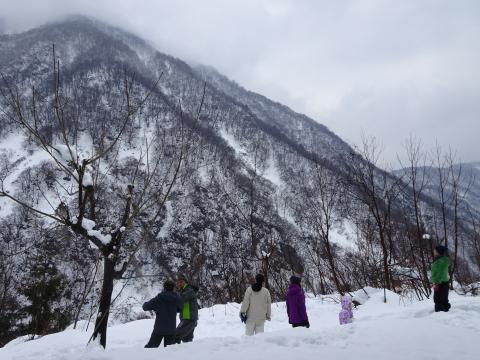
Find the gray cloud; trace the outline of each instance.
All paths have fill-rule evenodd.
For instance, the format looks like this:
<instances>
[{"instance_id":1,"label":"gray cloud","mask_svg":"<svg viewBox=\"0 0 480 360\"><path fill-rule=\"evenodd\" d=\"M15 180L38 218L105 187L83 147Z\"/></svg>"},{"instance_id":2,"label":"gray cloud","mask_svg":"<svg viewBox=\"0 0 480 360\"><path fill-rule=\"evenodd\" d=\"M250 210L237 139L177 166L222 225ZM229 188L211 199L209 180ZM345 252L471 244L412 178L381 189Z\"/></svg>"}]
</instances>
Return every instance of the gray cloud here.
<instances>
[{"instance_id":1,"label":"gray cloud","mask_svg":"<svg viewBox=\"0 0 480 360\"><path fill-rule=\"evenodd\" d=\"M80 13L92 16L130 30L153 42L159 49L189 61L212 65L247 88L266 95L316 119L353 144L360 142L362 133L377 137L384 144L386 161L394 162L408 136L413 133L431 148L437 139L444 146L452 146L463 161L480 161L477 136L480 132L480 40L480 2L473 0L348 1L282 0L201 0L168 1L162 0L85 0L81 1L63 0L30 1L24 0L0 0L0 16L4 17L7 29L20 31L69 14Z\"/></svg>"}]
</instances>

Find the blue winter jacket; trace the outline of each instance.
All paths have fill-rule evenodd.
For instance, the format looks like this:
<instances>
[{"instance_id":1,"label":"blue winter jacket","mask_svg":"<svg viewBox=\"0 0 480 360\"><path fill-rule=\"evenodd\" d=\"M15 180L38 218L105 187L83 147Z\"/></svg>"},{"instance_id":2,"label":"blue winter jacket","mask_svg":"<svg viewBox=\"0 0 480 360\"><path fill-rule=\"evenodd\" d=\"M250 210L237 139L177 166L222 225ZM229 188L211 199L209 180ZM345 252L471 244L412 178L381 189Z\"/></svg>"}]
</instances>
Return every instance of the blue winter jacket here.
<instances>
[{"instance_id":1,"label":"blue winter jacket","mask_svg":"<svg viewBox=\"0 0 480 360\"><path fill-rule=\"evenodd\" d=\"M159 335L174 335L176 327L176 321L177 313L181 310L182 302L178 294L172 291L163 291L154 298L143 304L143 311L155 311L156 316L153 333Z\"/></svg>"}]
</instances>

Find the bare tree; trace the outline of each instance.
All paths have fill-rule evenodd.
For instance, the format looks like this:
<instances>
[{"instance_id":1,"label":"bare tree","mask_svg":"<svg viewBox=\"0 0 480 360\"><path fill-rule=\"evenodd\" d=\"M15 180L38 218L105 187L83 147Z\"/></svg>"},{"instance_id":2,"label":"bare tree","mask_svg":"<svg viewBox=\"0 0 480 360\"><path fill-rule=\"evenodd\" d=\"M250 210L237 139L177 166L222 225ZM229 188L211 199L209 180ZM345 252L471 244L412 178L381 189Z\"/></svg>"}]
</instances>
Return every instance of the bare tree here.
<instances>
[{"instance_id":1,"label":"bare tree","mask_svg":"<svg viewBox=\"0 0 480 360\"><path fill-rule=\"evenodd\" d=\"M427 233L428 231L424 222L421 205L421 201L425 189L429 182L427 167L427 153L422 150L421 142L412 136L406 140L405 146L408 163L406 164L407 174L406 179L409 186L406 190L406 198L411 200L413 207L413 214L415 229L415 233L413 237L415 241L406 246L411 249L410 257L415 264L421 277L423 287L423 291L427 297L430 292L430 282L428 276L428 271L429 261L432 257L433 245L431 238ZM410 219L408 212L405 225L408 230ZM417 252L420 256L420 263L417 262ZM428 247L426 246L428 241Z\"/></svg>"},{"instance_id":2,"label":"bare tree","mask_svg":"<svg viewBox=\"0 0 480 360\"><path fill-rule=\"evenodd\" d=\"M446 157L448 166L449 178L449 192L451 192L451 205L453 212L452 217L453 227L452 231L453 245L453 249L452 264L450 268L450 285L453 290L453 281L455 272L457 269L460 240L462 236L462 231L463 227L460 213L462 209L463 204L468 193L474 177L467 178L467 174L464 173L462 164L458 161L452 151L450 150Z\"/></svg>"},{"instance_id":3,"label":"bare tree","mask_svg":"<svg viewBox=\"0 0 480 360\"><path fill-rule=\"evenodd\" d=\"M337 177L326 169L315 162L312 167L310 174L300 173L299 181L300 185L299 188L300 198L298 199L296 212L298 221L302 226L313 230L313 234L309 238L307 245L307 252L315 265L322 284L322 279L325 272L322 268L321 262L324 257L326 257L329 273L331 274L334 285L338 292L343 294L345 290L345 286L341 283L335 258L336 258L331 240L331 231L335 221L339 218L341 183Z\"/></svg>"},{"instance_id":4,"label":"bare tree","mask_svg":"<svg viewBox=\"0 0 480 360\"><path fill-rule=\"evenodd\" d=\"M184 127L179 125L176 147L179 151L165 165L163 156L154 153L148 140L141 154L131 168L130 176L121 178L114 176L111 159L116 160L115 154L128 126L146 105L155 89L157 81L150 90L139 97L142 87L125 73L123 81L123 104L110 110L110 117L120 123L116 133L111 135L106 132L101 136L94 151L86 156L79 153L75 122L82 116L70 109L73 103L77 110L82 107L74 102L80 101L65 94L61 90L60 65L53 48L52 94L44 96L33 86L29 102L23 97L21 89L2 74L1 96L3 100L3 116L23 129L28 135L50 158L64 177L73 180L73 185L68 189L60 187L57 192L62 195L56 205L49 203L51 210L39 208L18 194L13 193L1 183L0 196L6 198L53 223L60 224L77 236L95 246L101 254L103 265L103 280L97 318L92 338L99 339L101 346L106 347L107 326L111 306L114 281L119 280L134 261L136 253L143 243L144 238L137 225L138 220L154 225L161 215L165 204L178 176L184 156ZM56 121L53 136L45 135L45 124L51 125L50 120ZM107 203L108 196L114 197L117 204L123 203L122 208ZM180 124L183 113L177 111Z\"/></svg>"},{"instance_id":5,"label":"bare tree","mask_svg":"<svg viewBox=\"0 0 480 360\"><path fill-rule=\"evenodd\" d=\"M276 244L278 240L278 234L274 229L270 229L270 234L264 245L265 249L260 250L260 253L258 257L259 261L261 261L261 266L262 272L265 278L265 286L267 289L271 289L270 284L269 277L272 264L272 259L275 254L276 250Z\"/></svg>"},{"instance_id":6,"label":"bare tree","mask_svg":"<svg viewBox=\"0 0 480 360\"><path fill-rule=\"evenodd\" d=\"M443 154L442 150L440 146L437 141L434 154L433 154L438 177L438 192L437 196L440 203L441 217L441 232L444 244L444 246L448 248L449 243L448 240L448 232L447 215L449 204L448 191L447 187L450 180L450 172L446 169L448 169L448 160ZM439 232L437 229L437 235ZM439 236L436 237L440 238Z\"/></svg>"},{"instance_id":7,"label":"bare tree","mask_svg":"<svg viewBox=\"0 0 480 360\"><path fill-rule=\"evenodd\" d=\"M357 199L361 203L365 204L376 228L375 235L381 248L383 287L390 290L395 290L392 280L392 274L390 269L393 264L393 242L394 226L392 222L393 212L400 194L403 190L404 185L402 177L395 177L378 167L381 151L375 139L368 139L364 138L363 145L359 155L354 153L348 164L348 175L350 183L347 187L350 191L351 196Z\"/></svg>"}]
</instances>

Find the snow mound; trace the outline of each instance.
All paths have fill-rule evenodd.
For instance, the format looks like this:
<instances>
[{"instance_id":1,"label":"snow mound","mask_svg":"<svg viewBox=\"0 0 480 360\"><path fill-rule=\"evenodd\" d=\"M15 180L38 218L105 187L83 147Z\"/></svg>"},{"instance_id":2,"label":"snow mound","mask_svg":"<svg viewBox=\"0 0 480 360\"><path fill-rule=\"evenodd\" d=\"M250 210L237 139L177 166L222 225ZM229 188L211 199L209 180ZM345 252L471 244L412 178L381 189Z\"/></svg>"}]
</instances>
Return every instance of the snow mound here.
<instances>
[{"instance_id":1,"label":"snow mound","mask_svg":"<svg viewBox=\"0 0 480 360\"><path fill-rule=\"evenodd\" d=\"M370 287L366 287L356 291L351 295L353 295L352 300L356 301L361 305L367 304L369 306L375 306L378 304L383 304L387 303L391 306L399 305L402 303L401 299L399 295L389 290L379 289Z\"/></svg>"}]
</instances>

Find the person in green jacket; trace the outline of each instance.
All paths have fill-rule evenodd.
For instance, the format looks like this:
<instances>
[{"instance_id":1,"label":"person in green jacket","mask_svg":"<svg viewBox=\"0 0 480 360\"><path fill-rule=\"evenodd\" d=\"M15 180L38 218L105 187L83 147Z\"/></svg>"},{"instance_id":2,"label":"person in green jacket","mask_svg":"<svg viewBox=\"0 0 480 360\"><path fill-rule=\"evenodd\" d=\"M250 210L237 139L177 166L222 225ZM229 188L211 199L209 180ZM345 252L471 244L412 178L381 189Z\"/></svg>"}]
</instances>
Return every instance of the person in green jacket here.
<instances>
[{"instance_id":1,"label":"person in green jacket","mask_svg":"<svg viewBox=\"0 0 480 360\"><path fill-rule=\"evenodd\" d=\"M433 284L434 296L435 312L443 311L448 312L451 306L448 300L449 286L449 271L450 260L448 256L447 257L448 249L444 246L439 245L435 247L433 252L434 258L431 269L431 279Z\"/></svg>"},{"instance_id":2,"label":"person in green jacket","mask_svg":"<svg viewBox=\"0 0 480 360\"><path fill-rule=\"evenodd\" d=\"M176 285L178 289L182 304L180 312L180 322L175 332L176 341L177 343L184 342L189 342L193 341L194 331L197 325L198 317L198 305L196 292L198 291L198 288L189 284L185 276L182 275L178 277Z\"/></svg>"}]
</instances>

